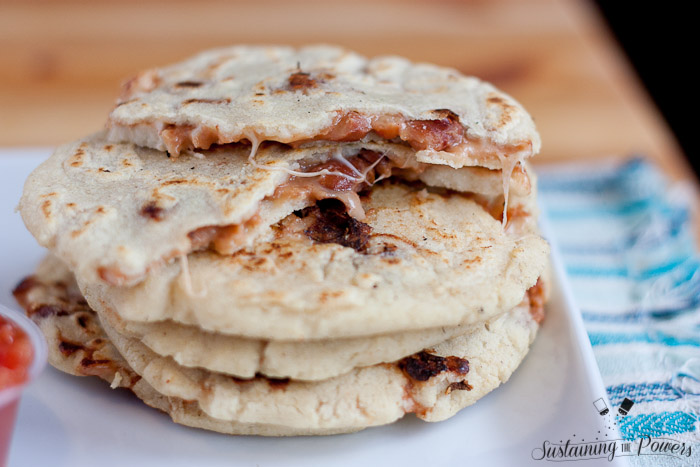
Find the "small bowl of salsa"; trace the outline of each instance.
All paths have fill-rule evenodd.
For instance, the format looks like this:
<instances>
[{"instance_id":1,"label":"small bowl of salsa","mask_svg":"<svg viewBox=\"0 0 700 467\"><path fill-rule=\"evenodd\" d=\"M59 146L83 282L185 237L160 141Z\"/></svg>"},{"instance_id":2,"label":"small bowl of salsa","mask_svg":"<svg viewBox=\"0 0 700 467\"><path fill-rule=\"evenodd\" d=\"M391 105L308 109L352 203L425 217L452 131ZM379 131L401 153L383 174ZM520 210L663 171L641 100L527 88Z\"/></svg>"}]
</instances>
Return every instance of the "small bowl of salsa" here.
<instances>
[{"instance_id":1,"label":"small bowl of salsa","mask_svg":"<svg viewBox=\"0 0 700 467\"><path fill-rule=\"evenodd\" d=\"M23 314L0 305L0 465L5 465L17 414L17 410L22 393L31 382L39 375L47 360L47 346L44 336L36 325Z\"/></svg>"}]
</instances>

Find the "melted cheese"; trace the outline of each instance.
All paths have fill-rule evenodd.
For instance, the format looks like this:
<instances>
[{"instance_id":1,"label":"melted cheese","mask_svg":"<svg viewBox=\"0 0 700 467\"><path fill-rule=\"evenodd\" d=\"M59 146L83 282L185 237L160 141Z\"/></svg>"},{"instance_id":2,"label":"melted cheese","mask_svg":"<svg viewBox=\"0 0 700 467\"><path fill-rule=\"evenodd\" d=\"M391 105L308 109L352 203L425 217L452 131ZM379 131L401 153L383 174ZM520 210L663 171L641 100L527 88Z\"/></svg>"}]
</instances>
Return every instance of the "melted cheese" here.
<instances>
[{"instance_id":1,"label":"melted cheese","mask_svg":"<svg viewBox=\"0 0 700 467\"><path fill-rule=\"evenodd\" d=\"M204 298L207 294L207 290L203 289L198 292L194 292L192 285L191 276L189 269L188 263L188 259L186 254L181 254L179 258L181 262L182 276L184 283L184 288L185 292L189 297L196 298Z\"/></svg>"},{"instance_id":2,"label":"melted cheese","mask_svg":"<svg viewBox=\"0 0 700 467\"><path fill-rule=\"evenodd\" d=\"M310 203L325 199L337 199L344 204L350 216L360 221L364 220L366 216L357 191L364 184L371 185L391 175L391 168L408 168L420 172L427 164L380 154L376 160L363 168L363 162L358 163L360 168L348 160L337 148L331 159L351 173L325 168L318 170L301 171L280 167L262 165L256 162L255 158L261 141L256 134L250 133L246 135L252 145L248 160L253 167L264 170L285 172L288 176L286 180L276 188L275 192L264 200L298 199ZM244 245L257 224L259 215L255 214L241 224L225 226L207 226L190 233L193 249L209 246L221 254L231 254ZM502 151L496 152L502 166L503 207L502 224L505 230L508 224L508 208L510 181L515 169L522 160L530 155L529 151L522 149L518 151ZM183 277L186 293L198 296L192 289L186 257L182 256ZM385 158L388 160L388 169L377 178L374 171ZM339 177L351 183L342 184L327 177ZM370 173L374 174L371 181L367 178ZM494 209L484 207L490 211Z\"/></svg>"}]
</instances>

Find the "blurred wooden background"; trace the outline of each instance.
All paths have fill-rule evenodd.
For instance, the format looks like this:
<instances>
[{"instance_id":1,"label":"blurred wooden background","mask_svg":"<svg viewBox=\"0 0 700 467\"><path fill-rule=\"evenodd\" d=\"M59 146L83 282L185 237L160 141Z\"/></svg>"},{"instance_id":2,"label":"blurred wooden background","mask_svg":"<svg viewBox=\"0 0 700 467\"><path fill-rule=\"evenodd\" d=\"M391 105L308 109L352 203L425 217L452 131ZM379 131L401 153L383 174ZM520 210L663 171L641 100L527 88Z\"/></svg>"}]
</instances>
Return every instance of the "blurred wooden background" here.
<instances>
[{"instance_id":1,"label":"blurred wooden background","mask_svg":"<svg viewBox=\"0 0 700 467\"><path fill-rule=\"evenodd\" d=\"M237 43L271 43L300 44L321 42L341 44L368 55L395 54L449 66L490 81L522 102L535 118L545 144L538 162L647 154L676 178L691 178L691 173L673 138L646 95L591 4L582 0L506 0L488 1L384 0L316 1L255 0L237 1L210 0L196 1L128 0L0 1L0 146L53 145L79 138L102 127L122 80L141 69L176 61L204 48Z\"/></svg>"}]
</instances>

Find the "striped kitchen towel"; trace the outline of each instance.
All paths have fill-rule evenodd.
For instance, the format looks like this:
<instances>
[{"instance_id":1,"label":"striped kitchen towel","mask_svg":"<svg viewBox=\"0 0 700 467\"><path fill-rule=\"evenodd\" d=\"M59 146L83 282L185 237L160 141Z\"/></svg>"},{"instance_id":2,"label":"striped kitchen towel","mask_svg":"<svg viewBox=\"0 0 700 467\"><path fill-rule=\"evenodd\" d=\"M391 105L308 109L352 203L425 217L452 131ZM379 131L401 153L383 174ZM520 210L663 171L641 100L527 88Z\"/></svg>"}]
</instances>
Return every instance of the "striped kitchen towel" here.
<instances>
[{"instance_id":1,"label":"striped kitchen towel","mask_svg":"<svg viewBox=\"0 0 700 467\"><path fill-rule=\"evenodd\" d=\"M700 448L700 260L695 243L689 211L689 187L671 186L658 169L644 159L634 159L626 162L542 168L538 170L541 204L561 251L577 304L580 308L611 403L616 407L626 398L634 402L627 416L617 418L623 438L631 440L647 437L672 437ZM647 461L639 459L633 463L645 465L679 465L654 456Z\"/></svg>"}]
</instances>

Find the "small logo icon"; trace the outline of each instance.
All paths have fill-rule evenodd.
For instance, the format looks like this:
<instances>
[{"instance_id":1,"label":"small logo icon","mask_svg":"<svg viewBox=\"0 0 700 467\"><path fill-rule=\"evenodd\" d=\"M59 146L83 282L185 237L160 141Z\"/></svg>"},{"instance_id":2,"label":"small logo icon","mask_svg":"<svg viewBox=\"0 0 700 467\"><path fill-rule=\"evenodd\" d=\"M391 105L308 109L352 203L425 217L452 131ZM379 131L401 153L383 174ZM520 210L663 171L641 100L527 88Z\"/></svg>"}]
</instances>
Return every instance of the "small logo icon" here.
<instances>
[{"instance_id":1,"label":"small logo icon","mask_svg":"<svg viewBox=\"0 0 700 467\"><path fill-rule=\"evenodd\" d=\"M634 402L628 398L625 398L621 404L617 412L621 415L626 416L634 404Z\"/></svg>"},{"instance_id":2,"label":"small logo icon","mask_svg":"<svg viewBox=\"0 0 700 467\"><path fill-rule=\"evenodd\" d=\"M593 402L594 406L601 416L602 416L606 415L609 411L609 410L603 398L599 398L599 399Z\"/></svg>"}]
</instances>

